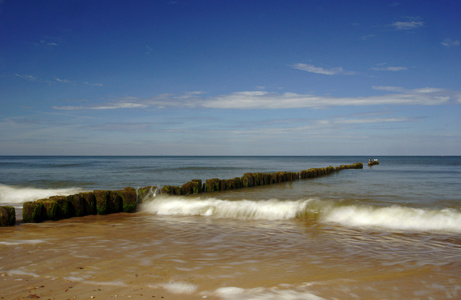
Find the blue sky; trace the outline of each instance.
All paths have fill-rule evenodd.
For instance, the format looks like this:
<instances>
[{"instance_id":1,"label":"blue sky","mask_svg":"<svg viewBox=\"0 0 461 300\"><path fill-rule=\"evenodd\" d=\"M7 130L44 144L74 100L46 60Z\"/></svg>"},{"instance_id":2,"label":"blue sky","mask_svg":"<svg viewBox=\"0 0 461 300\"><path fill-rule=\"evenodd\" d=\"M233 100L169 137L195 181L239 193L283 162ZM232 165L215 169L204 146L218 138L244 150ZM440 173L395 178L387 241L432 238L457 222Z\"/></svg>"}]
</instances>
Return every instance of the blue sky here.
<instances>
[{"instance_id":1,"label":"blue sky","mask_svg":"<svg viewBox=\"0 0 461 300\"><path fill-rule=\"evenodd\" d=\"M240 1L197 1L187 0L165 1L48 1L0 0L0 155L336 155L461 155L461 1Z\"/></svg>"}]
</instances>

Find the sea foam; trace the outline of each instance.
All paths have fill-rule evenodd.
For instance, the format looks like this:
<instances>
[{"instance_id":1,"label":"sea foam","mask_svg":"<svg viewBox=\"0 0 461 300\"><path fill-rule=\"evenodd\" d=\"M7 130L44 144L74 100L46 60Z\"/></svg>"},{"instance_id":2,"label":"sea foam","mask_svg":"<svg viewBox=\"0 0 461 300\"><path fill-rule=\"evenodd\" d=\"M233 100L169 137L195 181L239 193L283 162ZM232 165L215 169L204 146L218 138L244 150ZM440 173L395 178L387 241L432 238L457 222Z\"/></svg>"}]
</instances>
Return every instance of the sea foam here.
<instances>
[{"instance_id":1,"label":"sea foam","mask_svg":"<svg viewBox=\"0 0 461 300\"><path fill-rule=\"evenodd\" d=\"M18 204L23 203L29 201L34 201L39 199L46 198L53 196L65 196L87 191L83 189L75 187L68 188L52 189L44 189L29 187L24 187L12 186L0 184L0 203Z\"/></svg>"},{"instance_id":2,"label":"sea foam","mask_svg":"<svg viewBox=\"0 0 461 300\"><path fill-rule=\"evenodd\" d=\"M202 199L181 197L165 197L159 196L152 201L145 204L144 209L152 213L163 215L176 215L189 216L194 215L199 216L210 216L222 218L277 220L291 219L296 218L299 214L304 212L310 200L285 201L281 201L274 199L261 201L243 200L232 201L213 198Z\"/></svg>"},{"instance_id":3,"label":"sea foam","mask_svg":"<svg viewBox=\"0 0 461 300\"><path fill-rule=\"evenodd\" d=\"M283 289L278 287L266 288L261 287L259 288L246 289L235 287L222 287L215 290L213 294L225 300L243 299L266 300L286 299L291 300L324 300L325 298L320 297L306 290L301 290Z\"/></svg>"},{"instance_id":4,"label":"sea foam","mask_svg":"<svg viewBox=\"0 0 461 300\"><path fill-rule=\"evenodd\" d=\"M375 227L394 230L429 231L438 231L461 232L461 213L459 210L446 208L432 210L428 209L405 207L396 205L387 207L359 206L355 205L348 205L350 206L336 207L321 215L320 220L324 222L338 223L345 226L356 227Z\"/></svg>"},{"instance_id":5,"label":"sea foam","mask_svg":"<svg viewBox=\"0 0 461 300\"><path fill-rule=\"evenodd\" d=\"M197 285L192 284L184 282L181 282L171 281L168 283L162 283L150 285L148 285L148 287L153 288L162 288L174 294L190 294L194 293L197 289Z\"/></svg>"},{"instance_id":6,"label":"sea foam","mask_svg":"<svg viewBox=\"0 0 461 300\"><path fill-rule=\"evenodd\" d=\"M444 232L461 232L461 211L452 208L438 209L414 208L396 205L385 207L368 205L346 204L339 201L312 199L290 200L225 200L213 198L202 199L198 198L175 196L159 196L153 200L144 204L143 210L160 215L193 216L205 216L209 217L254 220L286 220L299 218L304 219L314 218L322 223L335 223L346 227L379 228L387 230L400 230Z\"/></svg>"}]
</instances>

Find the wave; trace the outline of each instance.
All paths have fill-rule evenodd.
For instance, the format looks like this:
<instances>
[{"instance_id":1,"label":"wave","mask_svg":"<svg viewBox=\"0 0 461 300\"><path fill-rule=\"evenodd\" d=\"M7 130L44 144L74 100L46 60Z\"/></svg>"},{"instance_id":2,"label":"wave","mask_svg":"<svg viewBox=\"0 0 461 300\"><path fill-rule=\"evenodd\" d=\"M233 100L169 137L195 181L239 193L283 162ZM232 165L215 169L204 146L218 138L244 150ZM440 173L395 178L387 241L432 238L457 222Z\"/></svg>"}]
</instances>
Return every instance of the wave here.
<instances>
[{"instance_id":1,"label":"wave","mask_svg":"<svg viewBox=\"0 0 461 300\"><path fill-rule=\"evenodd\" d=\"M357 206L352 206L338 207L321 216L321 221L326 222L336 223L347 226L354 227L376 227L394 230L429 231L440 231L461 232L461 213L459 210L450 208L440 209L429 209L413 208L394 205L389 207Z\"/></svg>"},{"instance_id":2,"label":"wave","mask_svg":"<svg viewBox=\"0 0 461 300\"><path fill-rule=\"evenodd\" d=\"M242 200L235 201L223 200L213 198L201 199L197 199L182 197L166 196L159 196L152 201L145 203L144 210L153 213L161 215L174 215L187 216L191 215L210 216L222 218L249 219L265 219L274 220L291 219L296 218L298 213L305 211L309 200L291 201L266 200L262 201Z\"/></svg>"},{"instance_id":3,"label":"wave","mask_svg":"<svg viewBox=\"0 0 461 300\"><path fill-rule=\"evenodd\" d=\"M315 199L287 200L225 200L213 198L202 199L198 198L174 196L160 196L149 202L145 202L142 209L148 212L160 215L185 216L205 216L219 218L226 218L252 220L274 220L307 219L315 220L321 223L330 224L338 224L345 227L378 228L389 230L418 231L436 231L461 232L461 211L452 208L438 209L427 209L406 207L397 205L386 207L380 207L369 205L360 205L342 202Z\"/></svg>"},{"instance_id":4,"label":"wave","mask_svg":"<svg viewBox=\"0 0 461 300\"><path fill-rule=\"evenodd\" d=\"M39 199L46 198L53 196L65 196L87 191L87 190L78 187L45 189L40 188L12 186L0 184L0 203L16 204L20 204L29 201L34 201Z\"/></svg>"}]
</instances>

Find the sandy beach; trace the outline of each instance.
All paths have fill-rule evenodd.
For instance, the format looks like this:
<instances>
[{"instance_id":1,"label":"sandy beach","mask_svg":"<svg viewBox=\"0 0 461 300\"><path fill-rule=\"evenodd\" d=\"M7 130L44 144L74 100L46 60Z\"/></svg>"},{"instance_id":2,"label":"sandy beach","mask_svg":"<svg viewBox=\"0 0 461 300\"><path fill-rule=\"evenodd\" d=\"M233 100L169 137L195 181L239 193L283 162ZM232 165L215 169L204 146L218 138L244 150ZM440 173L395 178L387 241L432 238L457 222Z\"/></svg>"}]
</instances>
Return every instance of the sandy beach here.
<instances>
[{"instance_id":1,"label":"sandy beach","mask_svg":"<svg viewBox=\"0 0 461 300\"><path fill-rule=\"evenodd\" d=\"M101 216L91 216L55 222L49 222L38 224L21 224L15 227L7 228L0 228L1 239L0 244L1 261L0 274L0 299L86 299L139 298L166 299L194 299L203 298L188 295L188 285L182 284L160 285L156 286L152 284L152 277L169 277L167 269L163 274L154 274L148 271L148 266L133 268L126 259L120 259L121 252L130 251L126 248L122 251L123 245L115 243L110 246L109 239L117 239L117 222L133 216L124 213L115 215ZM136 234L130 236L131 241L136 238ZM134 258L138 255L134 252L130 255Z\"/></svg>"}]
</instances>

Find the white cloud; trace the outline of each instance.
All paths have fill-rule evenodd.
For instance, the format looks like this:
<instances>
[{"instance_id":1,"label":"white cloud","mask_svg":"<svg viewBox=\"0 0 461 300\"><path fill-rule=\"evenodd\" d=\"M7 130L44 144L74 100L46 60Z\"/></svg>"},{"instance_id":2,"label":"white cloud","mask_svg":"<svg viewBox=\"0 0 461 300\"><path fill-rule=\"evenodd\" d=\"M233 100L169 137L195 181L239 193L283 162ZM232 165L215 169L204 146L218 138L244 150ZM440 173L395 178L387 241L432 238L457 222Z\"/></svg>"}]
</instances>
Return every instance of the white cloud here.
<instances>
[{"instance_id":1,"label":"white cloud","mask_svg":"<svg viewBox=\"0 0 461 300\"><path fill-rule=\"evenodd\" d=\"M356 74L354 72L344 71L343 68L339 67L335 68L327 69L321 67L317 67L309 64L298 63L291 66L295 69L318 74L329 75L341 75L339 74L346 75L352 75Z\"/></svg>"},{"instance_id":2,"label":"white cloud","mask_svg":"<svg viewBox=\"0 0 461 300\"><path fill-rule=\"evenodd\" d=\"M74 85L74 83L69 80L65 79L57 78L55 78L56 81L60 83L65 83Z\"/></svg>"},{"instance_id":3,"label":"white cloud","mask_svg":"<svg viewBox=\"0 0 461 300\"><path fill-rule=\"evenodd\" d=\"M379 71L395 71L393 72L406 70L408 69L407 67L397 66L390 66L386 67L376 67L372 68L372 70Z\"/></svg>"},{"instance_id":4,"label":"white cloud","mask_svg":"<svg viewBox=\"0 0 461 300\"><path fill-rule=\"evenodd\" d=\"M93 106L53 106L53 109L62 110L105 110L122 109L143 108L147 107L149 105L139 103L127 102L120 102L116 103L109 103L105 105Z\"/></svg>"},{"instance_id":5,"label":"white cloud","mask_svg":"<svg viewBox=\"0 0 461 300\"><path fill-rule=\"evenodd\" d=\"M391 24L392 27L397 30L409 30L416 29L423 26L425 23L421 21L411 20L413 21L398 21Z\"/></svg>"},{"instance_id":6,"label":"white cloud","mask_svg":"<svg viewBox=\"0 0 461 300\"><path fill-rule=\"evenodd\" d=\"M49 42L45 40L40 40L40 44L44 46L49 46L54 47L58 46L58 44L54 42Z\"/></svg>"},{"instance_id":7,"label":"white cloud","mask_svg":"<svg viewBox=\"0 0 461 300\"><path fill-rule=\"evenodd\" d=\"M101 87L104 85L101 83L95 83L83 82L83 84L90 86L96 86Z\"/></svg>"},{"instance_id":8,"label":"white cloud","mask_svg":"<svg viewBox=\"0 0 461 300\"><path fill-rule=\"evenodd\" d=\"M86 109L99 110L146 108L150 107L160 109L171 107L180 108L239 109L283 109L316 108L351 106L394 105L440 105L459 102L461 98L461 92L448 90L437 88L424 88L407 90L400 87L386 86L373 86L373 89L390 92L392 92L384 95L380 95L357 97L343 97L321 96L307 94L287 93L280 94L276 93L270 93L266 91L245 91L212 97L208 97L202 96L203 92L191 92L181 95L165 94L146 99L140 99L135 97L125 98L117 102L109 103L103 105L83 106L54 106L53 109L68 110L82 110Z\"/></svg>"},{"instance_id":9,"label":"white cloud","mask_svg":"<svg viewBox=\"0 0 461 300\"><path fill-rule=\"evenodd\" d=\"M441 43L442 45L446 47L459 46L461 44L459 40L454 40L447 38L442 42Z\"/></svg>"},{"instance_id":10,"label":"white cloud","mask_svg":"<svg viewBox=\"0 0 461 300\"><path fill-rule=\"evenodd\" d=\"M282 109L305 108L319 108L339 106L357 106L380 105L438 105L447 103L461 93L461 92L454 92L441 89L416 89L414 90L404 90L397 94L391 94L375 96L361 97L334 97L298 94L294 93L272 94L265 92L251 93L253 92L236 93L208 99L205 99L200 105L204 107L226 109Z\"/></svg>"},{"instance_id":11,"label":"white cloud","mask_svg":"<svg viewBox=\"0 0 461 300\"><path fill-rule=\"evenodd\" d=\"M345 119L339 118L341 119L335 119L332 121L334 124L355 125L367 124L382 123L387 123L406 122L411 121L411 119L402 117L391 117L389 118L373 118L353 119Z\"/></svg>"},{"instance_id":12,"label":"white cloud","mask_svg":"<svg viewBox=\"0 0 461 300\"><path fill-rule=\"evenodd\" d=\"M24 74L20 74L16 73L15 76L22 79L30 81L35 81L37 80L35 76Z\"/></svg>"}]
</instances>

